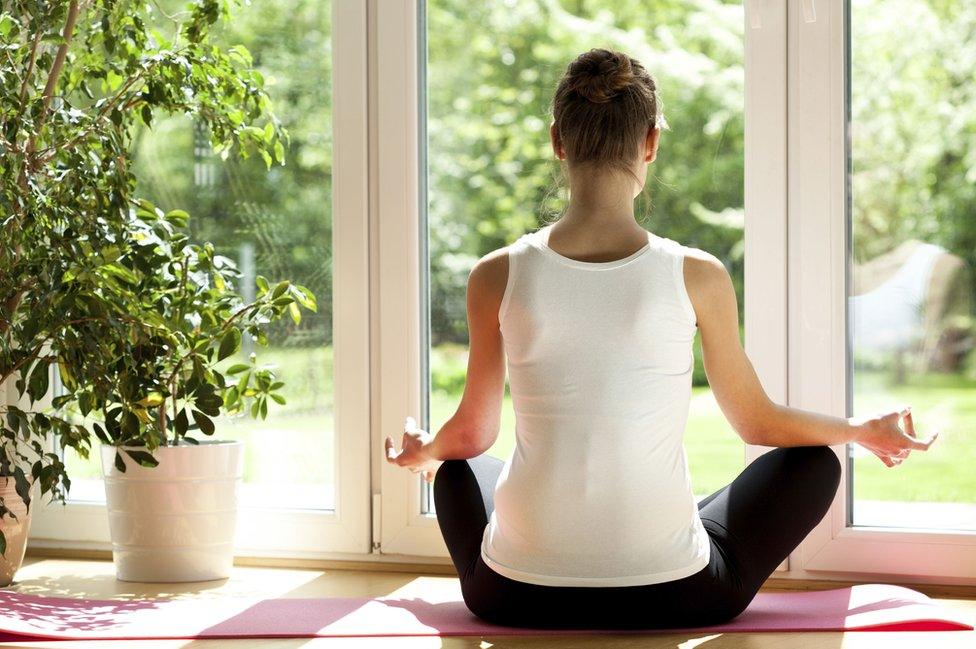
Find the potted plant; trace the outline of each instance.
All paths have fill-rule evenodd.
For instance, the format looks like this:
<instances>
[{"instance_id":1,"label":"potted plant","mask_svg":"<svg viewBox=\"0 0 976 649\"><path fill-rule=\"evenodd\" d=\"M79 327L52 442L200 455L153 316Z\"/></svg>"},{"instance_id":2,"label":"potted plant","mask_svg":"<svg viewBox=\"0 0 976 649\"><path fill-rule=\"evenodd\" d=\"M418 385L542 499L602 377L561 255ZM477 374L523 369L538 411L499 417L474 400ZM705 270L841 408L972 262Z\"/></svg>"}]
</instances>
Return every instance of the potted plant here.
<instances>
[{"instance_id":1,"label":"potted plant","mask_svg":"<svg viewBox=\"0 0 976 649\"><path fill-rule=\"evenodd\" d=\"M150 127L155 113L187 114L207 128L214 149L223 156L259 154L269 167L275 161L283 164L287 134L273 114L261 75L252 68L249 52L240 45L225 50L210 42L211 26L227 12L227 0L192 0L180 14L164 17L169 31L151 27L146 3L73 0L54 3L18 3L0 8L0 75L8 92L0 93L0 349L0 481L0 552L11 565L0 564L0 582L20 564L34 495L62 501L71 485L58 451L70 447L86 458L96 419L121 403L118 424L133 441L142 440L146 448L118 456L151 465L149 425L160 427L158 443L182 438L180 417L162 418L154 400L173 397L168 391L139 397L116 390L134 385L129 378L116 376L125 354L137 353L143 370L152 366L151 356L186 332L185 322L155 320L142 302L133 302L133 287L153 284L152 269L137 264L152 257L143 247L174 245L168 229L178 230L186 216L176 210L160 217L156 208L139 202L130 165L132 134L139 121ZM178 390L201 397L200 413L209 413L224 395L215 376L204 371L204 379L172 384ZM270 318L286 305L271 310L263 305L234 321L239 334L245 317ZM185 264L225 263L205 247ZM212 301L207 313L226 313L235 302L229 293L200 299L224 300L223 312ZM177 268L159 272L179 272L182 250L167 251ZM100 426L109 441L130 442L110 435L111 418ZM307 302L312 298L293 286L282 290L294 300L297 290ZM58 396L49 389L55 376L61 378ZM212 377L211 389L200 386ZM256 332L263 323L249 322ZM192 358L206 353L194 348ZM139 418L155 415L154 423Z\"/></svg>"},{"instance_id":2,"label":"potted plant","mask_svg":"<svg viewBox=\"0 0 976 649\"><path fill-rule=\"evenodd\" d=\"M272 286L263 276L256 276L257 298L247 303L233 288L240 274L232 261L217 254L211 244L193 245L183 230L188 215L181 211L164 212L142 200L129 225L130 238L117 262L125 275L125 304L140 324L133 326L105 380L112 386L91 428L102 444L101 455L117 577L131 581L197 581L227 577L232 564L238 488L242 472L242 443L208 440L215 431L214 418L222 413L265 418L270 400L285 404L273 367L258 365L253 352L248 363L224 364L240 351L243 335L266 346L268 325L288 313L298 325L302 308L316 309L314 297L307 288L283 280Z\"/></svg>"}]
</instances>

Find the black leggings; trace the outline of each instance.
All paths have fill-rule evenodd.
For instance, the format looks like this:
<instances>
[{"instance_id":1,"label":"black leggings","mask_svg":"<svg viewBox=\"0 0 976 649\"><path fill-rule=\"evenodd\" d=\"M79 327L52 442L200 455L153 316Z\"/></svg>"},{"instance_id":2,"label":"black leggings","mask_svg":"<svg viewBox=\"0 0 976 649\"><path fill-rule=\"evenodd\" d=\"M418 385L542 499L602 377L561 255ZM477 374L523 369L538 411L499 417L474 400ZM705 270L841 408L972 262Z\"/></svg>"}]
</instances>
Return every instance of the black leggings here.
<instances>
[{"instance_id":1,"label":"black leggings","mask_svg":"<svg viewBox=\"0 0 976 649\"><path fill-rule=\"evenodd\" d=\"M732 482L699 502L700 515L711 540L711 562L697 573L677 580L644 585L615 587L549 586L517 581L494 572L480 557L480 544L493 504L493 493L503 462L485 454L468 460L445 460L436 471L433 492L438 522L461 582L463 598L470 611L485 621L510 626L542 628L674 628L704 626L729 621L746 609L765 580L824 516L838 488L841 468L835 453L824 445L772 449L748 465Z\"/></svg>"}]
</instances>

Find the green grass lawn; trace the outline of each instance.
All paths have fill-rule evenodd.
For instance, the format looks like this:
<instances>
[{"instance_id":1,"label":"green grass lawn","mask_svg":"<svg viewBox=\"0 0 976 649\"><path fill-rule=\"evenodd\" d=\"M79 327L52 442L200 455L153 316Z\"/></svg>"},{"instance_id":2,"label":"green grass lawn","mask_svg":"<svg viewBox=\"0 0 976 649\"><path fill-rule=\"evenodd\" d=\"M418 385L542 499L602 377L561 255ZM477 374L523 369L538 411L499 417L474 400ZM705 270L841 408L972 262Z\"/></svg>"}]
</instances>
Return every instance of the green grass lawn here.
<instances>
[{"instance_id":1,"label":"green grass lawn","mask_svg":"<svg viewBox=\"0 0 976 649\"><path fill-rule=\"evenodd\" d=\"M910 402L921 437L938 428L942 438L927 452L916 452L903 464L890 470L873 456L855 457L854 489L856 499L911 501L976 502L976 383L953 375L911 377L906 385L888 386L883 375L857 373L855 406L864 413ZM332 482L334 474L334 446L331 348L305 349L280 348L267 350L257 349L259 361L278 364L288 405L270 404L267 421L247 419L221 420L216 436L246 441L245 480L250 483L297 485L310 490ZM727 423L707 387L695 387L685 441L695 493L708 494L731 481L744 466L744 445ZM434 433L453 414L462 393L465 352L459 345L435 349L431 359L435 387L430 400L430 427ZM503 407L501 433L489 453L505 459L513 448L515 423L510 398L506 395ZM97 478L100 474L95 453L88 462L73 456L66 458L70 474L74 479Z\"/></svg>"}]
</instances>

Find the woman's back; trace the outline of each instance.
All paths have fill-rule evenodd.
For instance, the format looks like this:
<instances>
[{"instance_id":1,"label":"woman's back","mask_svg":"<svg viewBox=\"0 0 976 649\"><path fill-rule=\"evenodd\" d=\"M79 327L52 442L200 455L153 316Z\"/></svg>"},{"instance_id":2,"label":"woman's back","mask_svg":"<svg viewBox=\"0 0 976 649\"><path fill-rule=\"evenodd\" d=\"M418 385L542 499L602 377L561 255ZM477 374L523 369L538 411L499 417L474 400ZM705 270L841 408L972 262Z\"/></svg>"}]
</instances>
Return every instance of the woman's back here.
<instances>
[{"instance_id":1,"label":"woman's back","mask_svg":"<svg viewBox=\"0 0 976 649\"><path fill-rule=\"evenodd\" d=\"M480 546L483 560L500 574L525 582L549 585L604 586L639 585L671 580L695 573L708 563L710 546L694 499L682 440L690 400L695 314L684 286L682 245L648 232L648 244L628 257L608 262L583 262L560 255L546 245L550 226L525 235L509 247L509 277L499 311L516 422L516 445L497 482L494 508Z\"/></svg>"}]
</instances>

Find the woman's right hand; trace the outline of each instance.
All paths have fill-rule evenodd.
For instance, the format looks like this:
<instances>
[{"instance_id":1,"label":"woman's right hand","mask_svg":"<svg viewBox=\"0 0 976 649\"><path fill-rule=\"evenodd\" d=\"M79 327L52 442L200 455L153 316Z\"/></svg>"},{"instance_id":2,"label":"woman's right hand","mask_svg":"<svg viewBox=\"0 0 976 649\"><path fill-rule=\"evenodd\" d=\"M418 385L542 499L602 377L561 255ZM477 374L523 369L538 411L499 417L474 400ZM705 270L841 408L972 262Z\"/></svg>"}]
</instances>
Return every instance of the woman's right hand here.
<instances>
[{"instance_id":1,"label":"woman's right hand","mask_svg":"<svg viewBox=\"0 0 976 649\"><path fill-rule=\"evenodd\" d=\"M858 431L853 441L873 452L888 467L896 466L907 458L911 450L927 450L938 436L938 431L923 441L917 438L912 418L910 405L897 410L871 417L859 419L851 418L851 423L856 423ZM905 422L905 430L901 428L900 423L903 418Z\"/></svg>"}]
</instances>

